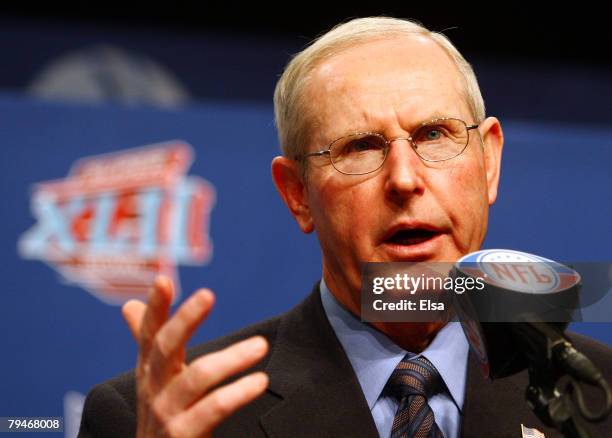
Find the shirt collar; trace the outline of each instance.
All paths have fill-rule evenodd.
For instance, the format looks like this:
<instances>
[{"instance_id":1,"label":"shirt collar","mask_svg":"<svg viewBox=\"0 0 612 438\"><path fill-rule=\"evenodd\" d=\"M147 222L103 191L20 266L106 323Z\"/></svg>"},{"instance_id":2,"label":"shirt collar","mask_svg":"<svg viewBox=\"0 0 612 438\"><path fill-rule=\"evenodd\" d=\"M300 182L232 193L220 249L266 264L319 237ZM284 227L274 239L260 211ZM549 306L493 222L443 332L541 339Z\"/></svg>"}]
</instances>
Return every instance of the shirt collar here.
<instances>
[{"instance_id":1,"label":"shirt collar","mask_svg":"<svg viewBox=\"0 0 612 438\"><path fill-rule=\"evenodd\" d=\"M400 361L407 355L418 356L399 347L385 335L368 324L364 323L340 304L322 279L320 285L321 299L325 313L351 364L359 381L370 410L374 406L392 373ZM461 411L464 399L467 367L468 344L459 322L450 322L440 330L429 346L421 353L435 366L449 391L452 398L457 407Z\"/></svg>"}]
</instances>

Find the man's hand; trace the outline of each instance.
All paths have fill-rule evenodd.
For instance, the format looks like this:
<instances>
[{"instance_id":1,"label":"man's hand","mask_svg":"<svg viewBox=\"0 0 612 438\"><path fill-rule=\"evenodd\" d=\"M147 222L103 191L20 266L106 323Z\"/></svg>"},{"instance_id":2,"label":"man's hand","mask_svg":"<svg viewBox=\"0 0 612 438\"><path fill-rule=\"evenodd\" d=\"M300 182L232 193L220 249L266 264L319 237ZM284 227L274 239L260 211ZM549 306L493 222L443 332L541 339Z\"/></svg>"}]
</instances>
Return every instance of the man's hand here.
<instances>
[{"instance_id":1,"label":"man's hand","mask_svg":"<svg viewBox=\"0 0 612 438\"><path fill-rule=\"evenodd\" d=\"M268 376L261 372L255 372L225 386L217 387L225 379L252 366L264 357L268 350L267 340L259 336L239 342L224 349L198 358L189 364L185 364L185 345L199 324L206 318L214 303L214 295L209 290L201 289L188 298L170 319L169 311L174 292L170 278L159 276L156 281L147 305L134 299L128 302L122 308L123 315L139 345L138 361L136 370L138 406L137 437L161 436L178 437L210 436L215 427L239 408L250 402L264 392L268 384Z\"/></svg>"}]
</instances>

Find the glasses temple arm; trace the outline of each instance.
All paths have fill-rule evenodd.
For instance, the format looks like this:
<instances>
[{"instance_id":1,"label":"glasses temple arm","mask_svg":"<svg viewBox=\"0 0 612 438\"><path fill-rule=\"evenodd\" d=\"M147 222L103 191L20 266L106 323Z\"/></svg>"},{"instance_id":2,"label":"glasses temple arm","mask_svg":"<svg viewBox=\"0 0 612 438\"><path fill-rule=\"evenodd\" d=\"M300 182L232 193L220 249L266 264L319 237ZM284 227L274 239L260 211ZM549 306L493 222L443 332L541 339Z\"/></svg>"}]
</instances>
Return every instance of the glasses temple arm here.
<instances>
[{"instance_id":1,"label":"glasses temple arm","mask_svg":"<svg viewBox=\"0 0 612 438\"><path fill-rule=\"evenodd\" d=\"M328 150L321 150L319 151L313 152L306 154L303 155L302 158L307 158L313 156L321 156L325 154L329 154L331 152Z\"/></svg>"}]
</instances>

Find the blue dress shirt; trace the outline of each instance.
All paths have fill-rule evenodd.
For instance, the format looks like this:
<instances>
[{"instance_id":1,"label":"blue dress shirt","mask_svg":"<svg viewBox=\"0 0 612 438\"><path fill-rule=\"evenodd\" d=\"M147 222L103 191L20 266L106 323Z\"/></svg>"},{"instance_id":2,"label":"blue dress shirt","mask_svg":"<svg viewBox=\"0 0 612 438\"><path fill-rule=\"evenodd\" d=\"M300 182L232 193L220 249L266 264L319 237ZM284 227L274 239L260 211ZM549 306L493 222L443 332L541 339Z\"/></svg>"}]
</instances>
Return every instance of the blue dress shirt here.
<instances>
[{"instance_id":1,"label":"blue dress shirt","mask_svg":"<svg viewBox=\"0 0 612 438\"><path fill-rule=\"evenodd\" d=\"M408 352L394 343L385 334L362 322L339 303L321 279L320 288L323 307L328 319L352 365L366 399L380 436L389 437L398 402L395 398L381 394L392 372ZM459 322L451 322L442 328L428 347L420 355L424 356L435 366L451 394L439 393L429 398L429 404L434 414L436 422L446 438L457 438L460 433L461 410L464 401L468 350L468 343Z\"/></svg>"}]
</instances>

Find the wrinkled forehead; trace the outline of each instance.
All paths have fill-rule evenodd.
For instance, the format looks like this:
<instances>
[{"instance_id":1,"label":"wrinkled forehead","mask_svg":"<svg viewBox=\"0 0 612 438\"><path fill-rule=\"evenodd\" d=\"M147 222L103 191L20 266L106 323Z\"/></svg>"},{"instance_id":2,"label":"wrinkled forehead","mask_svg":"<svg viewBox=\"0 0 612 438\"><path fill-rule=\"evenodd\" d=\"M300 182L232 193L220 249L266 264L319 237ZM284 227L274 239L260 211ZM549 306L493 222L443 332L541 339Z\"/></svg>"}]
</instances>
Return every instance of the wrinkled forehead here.
<instances>
[{"instance_id":1,"label":"wrinkled forehead","mask_svg":"<svg viewBox=\"0 0 612 438\"><path fill-rule=\"evenodd\" d=\"M411 35L376 40L353 45L327 58L318 64L311 74L305 94L310 117L311 127L316 128L327 138L342 134L347 130L377 130L386 128L378 125L394 117L402 127L407 129L434 116L469 117L469 107L466 100L464 80L455 63L443 48L429 37L422 35Z\"/></svg>"}]
</instances>

